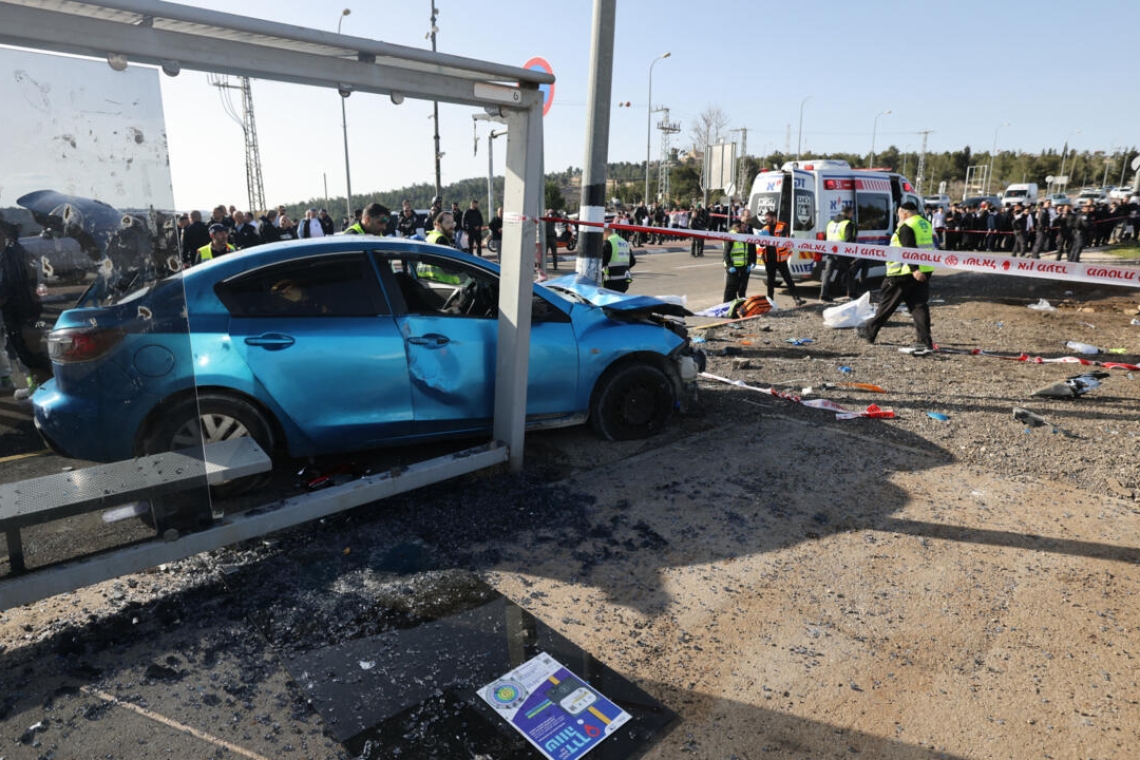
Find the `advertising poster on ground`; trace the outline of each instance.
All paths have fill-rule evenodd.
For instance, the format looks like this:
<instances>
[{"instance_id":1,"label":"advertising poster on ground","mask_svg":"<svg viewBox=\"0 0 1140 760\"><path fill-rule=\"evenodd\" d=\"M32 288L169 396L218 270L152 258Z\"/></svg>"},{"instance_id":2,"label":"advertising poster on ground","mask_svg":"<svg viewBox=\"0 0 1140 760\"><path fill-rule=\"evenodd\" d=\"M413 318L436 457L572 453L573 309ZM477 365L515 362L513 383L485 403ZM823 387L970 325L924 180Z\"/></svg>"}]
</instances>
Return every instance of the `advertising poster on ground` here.
<instances>
[{"instance_id":1,"label":"advertising poster on ground","mask_svg":"<svg viewBox=\"0 0 1140 760\"><path fill-rule=\"evenodd\" d=\"M542 653L480 689L480 696L549 760L567 760L584 755L628 721L632 716L592 688L547 654Z\"/></svg>"}]
</instances>

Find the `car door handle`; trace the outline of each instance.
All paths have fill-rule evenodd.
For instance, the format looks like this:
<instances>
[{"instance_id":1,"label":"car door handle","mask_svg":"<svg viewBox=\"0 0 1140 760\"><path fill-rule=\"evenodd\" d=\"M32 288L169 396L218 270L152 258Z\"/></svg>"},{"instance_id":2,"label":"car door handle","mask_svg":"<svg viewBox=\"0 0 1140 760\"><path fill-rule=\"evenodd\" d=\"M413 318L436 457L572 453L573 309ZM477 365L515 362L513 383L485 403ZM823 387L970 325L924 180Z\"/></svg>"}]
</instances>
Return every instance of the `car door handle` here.
<instances>
[{"instance_id":1,"label":"car door handle","mask_svg":"<svg viewBox=\"0 0 1140 760\"><path fill-rule=\"evenodd\" d=\"M295 344L295 339L288 335L277 333L267 333L257 336L245 337L244 341L247 345L263 347L268 350L281 350Z\"/></svg>"},{"instance_id":2,"label":"car door handle","mask_svg":"<svg viewBox=\"0 0 1140 760\"><path fill-rule=\"evenodd\" d=\"M420 345L432 347L436 347L445 345L449 343L450 339L446 336L439 334L426 334L428 335L408 338L408 342L416 345Z\"/></svg>"}]
</instances>

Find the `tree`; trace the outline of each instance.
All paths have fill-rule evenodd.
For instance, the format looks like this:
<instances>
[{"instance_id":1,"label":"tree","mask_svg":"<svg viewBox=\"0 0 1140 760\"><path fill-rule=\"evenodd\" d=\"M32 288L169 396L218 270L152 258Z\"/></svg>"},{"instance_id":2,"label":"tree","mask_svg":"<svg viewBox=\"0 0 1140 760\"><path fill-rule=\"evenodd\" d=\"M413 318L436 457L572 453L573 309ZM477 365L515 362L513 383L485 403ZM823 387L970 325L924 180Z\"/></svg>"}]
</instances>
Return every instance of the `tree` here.
<instances>
[{"instance_id":1,"label":"tree","mask_svg":"<svg viewBox=\"0 0 1140 760\"><path fill-rule=\"evenodd\" d=\"M728 116L717 106L709 106L697 117L695 122L690 126L689 135L692 142L692 150L703 155L707 146L719 143L726 132L729 121Z\"/></svg>"},{"instance_id":2,"label":"tree","mask_svg":"<svg viewBox=\"0 0 1140 760\"><path fill-rule=\"evenodd\" d=\"M557 211L563 210L565 206L565 201L560 188L557 183L547 180L545 184L544 203L545 207Z\"/></svg>"}]
</instances>

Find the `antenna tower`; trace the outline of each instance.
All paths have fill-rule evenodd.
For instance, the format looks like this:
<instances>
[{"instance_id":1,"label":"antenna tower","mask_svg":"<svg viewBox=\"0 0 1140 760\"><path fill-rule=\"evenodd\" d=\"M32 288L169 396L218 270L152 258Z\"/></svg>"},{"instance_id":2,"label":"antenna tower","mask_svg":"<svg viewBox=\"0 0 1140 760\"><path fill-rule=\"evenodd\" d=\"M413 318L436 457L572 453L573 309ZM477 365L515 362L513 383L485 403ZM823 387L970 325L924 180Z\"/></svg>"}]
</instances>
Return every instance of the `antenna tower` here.
<instances>
[{"instance_id":1,"label":"antenna tower","mask_svg":"<svg viewBox=\"0 0 1140 760\"><path fill-rule=\"evenodd\" d=\"M250 81L249 77L240 77L240 84L231 84L227 75L208 74L208 79L211 84L219 89L219 94L224 110L243 129L246 176L248 199L248 211L257 214L266 211L264 187L257 136ZM231 100L230 90L240 90L242 95L242 107L240 115Z\"/></svg>"},{"instance_id":2,"label":"antenna tower","mask_svg":"<svg viewBox=\"0 0 1140 760\"><path fill-rule=\"evenodd\" d=\"M661 157L659 163L659 174L658 197L661 202L668 202L670 195L670 161L671 157L670 142L670 135L675 134L681 131L679 122L672 122L669 118L669 108L661 107L653 110L663 112L663 116L656 126L661 133Z\"/></svg>"}]
</instances>

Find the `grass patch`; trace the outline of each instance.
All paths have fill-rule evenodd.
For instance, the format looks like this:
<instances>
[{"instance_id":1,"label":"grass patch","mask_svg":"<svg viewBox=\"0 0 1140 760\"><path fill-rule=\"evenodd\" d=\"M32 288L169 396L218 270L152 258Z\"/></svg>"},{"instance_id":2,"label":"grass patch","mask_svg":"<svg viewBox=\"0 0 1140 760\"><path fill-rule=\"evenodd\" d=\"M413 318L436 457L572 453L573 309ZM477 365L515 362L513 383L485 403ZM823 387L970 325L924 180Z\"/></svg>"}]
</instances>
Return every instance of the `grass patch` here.
<instances>
[{"instance_id":1,"label":"grass patch","mask_svg":"<svg viewBox=\"0 0 1140 760\"><path fill-rule=\"evenodd\" d=\"M1133 260L1133 259L1140 260L1140 242L1135 240L1131 240L1123 243L1117 244L1111 247L1109 252L1118 258Z\"/></svg>"}]
</instances>

